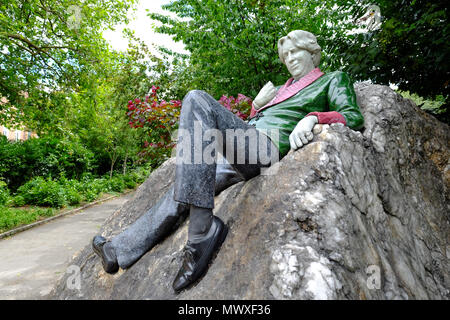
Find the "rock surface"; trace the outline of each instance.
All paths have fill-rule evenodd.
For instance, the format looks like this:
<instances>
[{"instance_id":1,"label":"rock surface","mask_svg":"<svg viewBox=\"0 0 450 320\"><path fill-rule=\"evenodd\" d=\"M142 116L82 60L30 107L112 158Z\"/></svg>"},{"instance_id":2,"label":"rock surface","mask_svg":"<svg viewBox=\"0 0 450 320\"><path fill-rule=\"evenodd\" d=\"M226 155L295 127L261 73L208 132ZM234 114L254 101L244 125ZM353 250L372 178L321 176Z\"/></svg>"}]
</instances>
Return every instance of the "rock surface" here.
<instances>
[{"instance_id":1,"label":"rock surface","mask_svg":"<svg viewBox=\"0 0 450 320\"><path fill-rule=\"evenodd\" d=\"M385 86L358 84L355 88L360 106L365 118L365 129L359 133L339 124L316 126L314 141L297 151L289 153L278 165L270 168L278 176L264 175L232 186L216 197L215 213L229 225L230 232L207 274L191 289L175 295L170 286L179 268L187 233L187 222L128 269L113 275L105 274L89 243L71 262L81 268L81 289L70 289L71 274L64 275L48 298L57 299L450 299L449 261L450 255L449 193L450 179L449 149L450 129ZM135 196L109 218L102 228L102 234L108 237L119 232L150 207L169 186L174 177L174 162L172 158L154 172L139 189Z\"/></svg>"}]
</instances>

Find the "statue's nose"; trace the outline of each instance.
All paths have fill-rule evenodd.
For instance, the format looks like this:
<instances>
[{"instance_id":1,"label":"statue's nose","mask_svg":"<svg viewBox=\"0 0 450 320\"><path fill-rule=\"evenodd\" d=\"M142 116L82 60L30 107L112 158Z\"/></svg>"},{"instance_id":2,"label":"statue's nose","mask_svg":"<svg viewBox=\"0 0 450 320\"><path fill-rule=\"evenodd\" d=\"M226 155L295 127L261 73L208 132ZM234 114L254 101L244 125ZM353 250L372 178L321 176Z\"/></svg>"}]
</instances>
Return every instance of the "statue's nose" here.
<instances>
[{"instance_id":1,"label":"statue's nose","mask_svg":"<svg viewBox=\"0 0 450 320\"><path fill-rule=\"evenodd\" d=\"M294 59L294 55L290 52L289 52L287 57L287 61L292 62Z\"/></svg>"}]
</instances>

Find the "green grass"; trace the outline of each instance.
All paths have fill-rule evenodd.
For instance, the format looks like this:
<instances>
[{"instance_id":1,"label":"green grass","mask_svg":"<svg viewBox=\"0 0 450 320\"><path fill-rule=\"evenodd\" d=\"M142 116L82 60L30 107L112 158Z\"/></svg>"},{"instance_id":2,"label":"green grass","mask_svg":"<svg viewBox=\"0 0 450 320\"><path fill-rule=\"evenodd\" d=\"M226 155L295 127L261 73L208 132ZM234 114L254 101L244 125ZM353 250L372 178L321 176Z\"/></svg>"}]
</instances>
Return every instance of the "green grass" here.
<instances>
[{"instance_id":1,"label":"green grass","mask_svg":"<svg viewBox=\"0 0 450 320\"><path fill-rule=\"evenodd\" d=\"M107 193L101 193L96 196L96 198L89 202L88 201L84 201L76 205L68 206L61 208L42 207L30 205L28 206L19 208L15 207L0 206L0 233L6 232L15 228L35 222L53 216L78 208L91 202L109 197L109 196L120 195L120 192L109 192ZM128 189L123 192L129 191Z\"/></svg>"},{"instance_id":2,"label":"green grass","mask_svg":"<svg viewBox=\"0 0 450 320\"><path fill-rule=\"evenodd\" d=\"M38 208L34 207L28 208L11 208L0 206L0 233L2 233L17 227L35 222L37 221L54 215L57 210L52 208Z\"/></svg>"}]
</instances>

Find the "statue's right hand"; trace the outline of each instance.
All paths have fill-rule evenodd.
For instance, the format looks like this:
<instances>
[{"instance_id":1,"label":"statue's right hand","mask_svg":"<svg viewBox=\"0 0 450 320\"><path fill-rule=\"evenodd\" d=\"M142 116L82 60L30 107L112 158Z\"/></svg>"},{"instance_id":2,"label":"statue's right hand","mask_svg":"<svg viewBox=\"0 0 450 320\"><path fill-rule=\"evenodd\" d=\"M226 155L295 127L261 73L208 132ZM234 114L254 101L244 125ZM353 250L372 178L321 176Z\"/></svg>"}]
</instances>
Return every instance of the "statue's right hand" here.
<instances>
[{"instance_id":1,"label":"statue's right hand","mask_svg":"<svg viewBox=\"0 0 450 320\"><path fill-rule=\"evenodd\" d=\"M276 96L277 90L273 84L273 83L269 81L263 87L255 98L253 102L255 109L258 109L262 107L268 103Z\"/></svg>"}]
</instances>

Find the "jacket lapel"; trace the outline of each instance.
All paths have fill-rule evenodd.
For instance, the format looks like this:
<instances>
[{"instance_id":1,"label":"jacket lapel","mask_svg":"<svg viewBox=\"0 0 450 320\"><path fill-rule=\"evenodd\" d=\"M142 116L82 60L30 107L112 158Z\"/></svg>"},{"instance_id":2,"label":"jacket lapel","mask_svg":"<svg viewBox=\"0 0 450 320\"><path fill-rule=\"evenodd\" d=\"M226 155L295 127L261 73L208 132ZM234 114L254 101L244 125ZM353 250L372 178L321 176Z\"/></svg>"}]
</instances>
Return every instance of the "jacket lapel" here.
<instances>
[{"instance_id":1,"label":"jacket lapel","mask_svg":"<svg viewBox=\"0 0 450 320\"><path fill-rule=\"evenodd\" d=\"M318 68L315 68L306 75L298 80L298 81L292 84L294 79L290 78L278 91L276 96L269 103L257 110L256 111L252 106L251 115L249 116L253 117L256 113L286 100L290 98L296 94L301 90L309 85L315 81L319 78L325 74Z\"/></svg>"}]
</instances>

